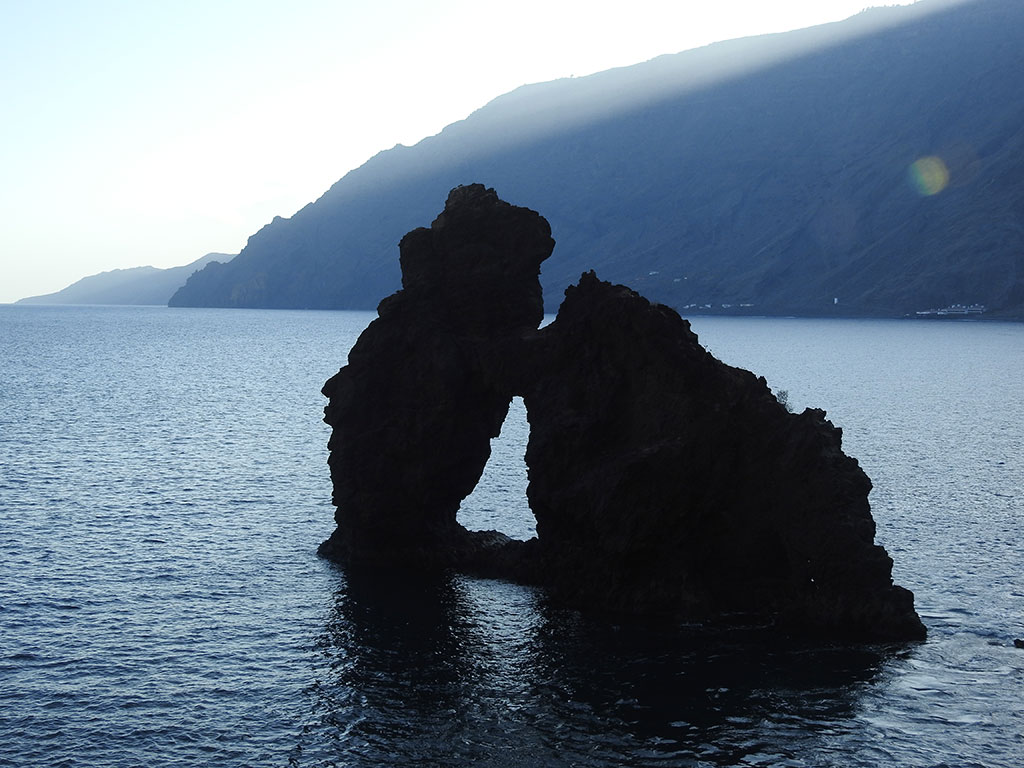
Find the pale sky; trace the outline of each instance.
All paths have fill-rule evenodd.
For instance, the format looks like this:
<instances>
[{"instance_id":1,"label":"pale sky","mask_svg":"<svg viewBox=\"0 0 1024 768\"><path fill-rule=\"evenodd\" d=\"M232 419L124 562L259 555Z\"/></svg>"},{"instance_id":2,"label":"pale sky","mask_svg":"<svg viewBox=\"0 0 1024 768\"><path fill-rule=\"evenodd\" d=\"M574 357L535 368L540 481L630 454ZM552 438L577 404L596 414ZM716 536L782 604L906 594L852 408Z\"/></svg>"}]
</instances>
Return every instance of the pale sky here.
<instances>
[{"instance_id":1,"label":"pale sky","mask_svg":"<svg viewBox=\"0 0 1024 768\"><path fill-rule=\"evenodd\" d=\"M251 235L277 215L288 216L317 198L348 171L398 143L412 145L519 85L587 74L736 37L793 29L847 18L869 5L898 4L891 0L713 0L709 2L638 0L517 0L513 3L475 0L289 0L0 0L0 303L58 290L86 275L117 268L184 265L211 251L237 253Z\"/></svg>"}]
</instances>

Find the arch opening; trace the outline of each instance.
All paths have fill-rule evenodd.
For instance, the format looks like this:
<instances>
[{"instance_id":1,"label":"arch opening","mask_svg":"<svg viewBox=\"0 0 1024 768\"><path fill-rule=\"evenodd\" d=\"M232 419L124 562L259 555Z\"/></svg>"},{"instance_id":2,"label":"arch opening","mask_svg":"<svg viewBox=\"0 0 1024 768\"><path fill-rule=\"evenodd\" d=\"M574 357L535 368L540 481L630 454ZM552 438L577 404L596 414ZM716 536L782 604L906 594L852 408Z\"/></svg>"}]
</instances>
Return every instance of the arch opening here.
<instances>
[{"instance_id":1,"label":"arch opening","mask_svg":"<svg viewBox=\"0 0 1024 768\"><path fill-rule=\"evenodd\" d=\"M462 501L456 520L469 531L498 530L513 539L527 540L536 536L536 521L529 505L526 492L528 477L525 454L529 437L529 425L525 403L521 397L516 396L512 400L498 437L491 439L491 454L473 491Z\"/></svg>"}]
</instances>

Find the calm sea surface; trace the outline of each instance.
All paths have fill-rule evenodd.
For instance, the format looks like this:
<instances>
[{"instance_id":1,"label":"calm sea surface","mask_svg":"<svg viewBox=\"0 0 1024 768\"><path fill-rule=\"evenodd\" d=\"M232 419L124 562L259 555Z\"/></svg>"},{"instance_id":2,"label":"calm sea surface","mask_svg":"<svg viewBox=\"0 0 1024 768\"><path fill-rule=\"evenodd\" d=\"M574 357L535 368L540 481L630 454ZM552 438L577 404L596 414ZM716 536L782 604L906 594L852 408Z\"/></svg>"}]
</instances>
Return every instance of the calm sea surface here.
<instances>
[{"instance_id":1,"label":"calm sea surface","mask_svg":"<svg viewBox=\"0 0 1024 768\"><path fill-rule=\"evenodd\" d=\"M371 313L0 306L0 765L7 766L608 766L888 766L1016 768L1024 763L1024 651L1012 647L1024 624L1024 325L955 322L750 319L696 319L693 327L716 357L761 374L797 408L823 406L875 484L871 499L881 541L895 558L895 580L913 590L931 636L923 645L856 648L786 647L768 640L654 624L617 623L551 606L541 592L501 582L457 577L430 584L359 583L314 554L333 527L320 385L339 368ZM464 503L462 522L527 538L533 527L524 497L525 410L516 402L478 491Z\"/></svg>"}]
</instances>

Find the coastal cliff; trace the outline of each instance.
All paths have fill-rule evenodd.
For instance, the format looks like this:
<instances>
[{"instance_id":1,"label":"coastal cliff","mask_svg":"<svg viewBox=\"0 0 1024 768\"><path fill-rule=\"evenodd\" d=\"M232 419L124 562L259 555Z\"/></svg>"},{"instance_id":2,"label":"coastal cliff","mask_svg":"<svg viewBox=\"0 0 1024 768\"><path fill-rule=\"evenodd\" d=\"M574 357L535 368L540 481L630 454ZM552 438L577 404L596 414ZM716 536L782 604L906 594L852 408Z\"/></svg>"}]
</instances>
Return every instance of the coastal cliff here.
<instances>
[{"instance_id":1,"label":"coastal cliff","mask_svg":"<svg viewBox=\"0 0 1024 768\"><path fill-rule=\"evenodd\" d=\"M979 0L957 4L928 0L916 4L869 9L845 21L786 33L723 42L592 75L528 85L497 98L432 138L381 152L340 179L315 202L255 233L236 260L195 274L170 301L175 306L371 309L401 284L393 246L412 228L430 220L447 191L465 179L484 178L504 194L543 212L558 234L559 248L546 263L542 279L547 311L555 312L566 287L592 267L606 280L629 285L651 299L686 313L834 317L897 317L957 305L984 305L983 318L1024 319L1024 130L1020 106L1024 101L1024 4L1016 0Z\"/></svg>"}]
</instances>

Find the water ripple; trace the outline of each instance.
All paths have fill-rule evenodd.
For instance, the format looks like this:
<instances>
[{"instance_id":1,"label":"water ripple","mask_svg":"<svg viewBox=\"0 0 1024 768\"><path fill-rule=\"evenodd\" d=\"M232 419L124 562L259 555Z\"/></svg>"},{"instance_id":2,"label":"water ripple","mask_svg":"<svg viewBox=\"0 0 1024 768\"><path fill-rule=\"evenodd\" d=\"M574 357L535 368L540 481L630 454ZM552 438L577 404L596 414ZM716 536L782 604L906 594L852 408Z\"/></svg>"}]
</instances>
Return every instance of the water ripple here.
<instances>
[{"instance_id":1,"label":"water ripple","mask_svg":"<svg viewBox=\"0 0 1024 768\"><path fill-rule=\"evenodd\" d=\"M716 353L789 390L793 404L825 406L875 483L872 501L881 540L895 557L897 581L913 588L930 634L927 642L906 647L826 648L782 646L768 638L650 624L621 624L552 607L536 589L460 577L419 585L353 582L312 553L333 526L319 386L340 364L370 314L102 308L0 307L0 766L377 766L788 766L1017 767L1024 748L1024 655L1011 642L1024 634L1022 535L1024 327L995 325L707 319L694 326ZM532 536L532 519L523 501L525 410L516 402L480 487L461 512L467 525Z\"/></svg>"}]
</instances>

